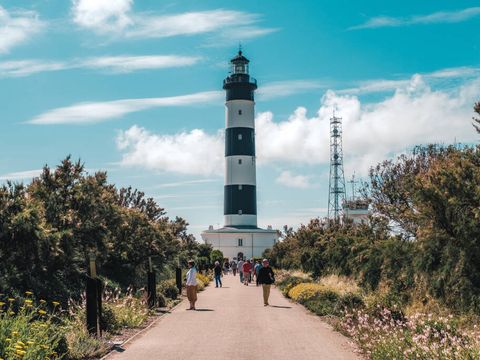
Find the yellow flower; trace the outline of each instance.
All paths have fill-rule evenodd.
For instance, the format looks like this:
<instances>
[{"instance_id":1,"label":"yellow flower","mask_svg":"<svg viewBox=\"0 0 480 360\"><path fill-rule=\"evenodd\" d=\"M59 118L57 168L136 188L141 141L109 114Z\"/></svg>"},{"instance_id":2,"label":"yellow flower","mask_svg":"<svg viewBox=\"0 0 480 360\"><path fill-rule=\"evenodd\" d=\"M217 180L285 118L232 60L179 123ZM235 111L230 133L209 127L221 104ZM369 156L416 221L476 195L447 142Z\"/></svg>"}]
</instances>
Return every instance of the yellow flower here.
<instances>
[{"instance_id":1,"label":"yellow flower","mask_svg":"<svg viewBox=\"0 0 480 360\"><path fill-rule=\"evenodd\" d=\"M33 293L29 291L27 291L26 290L25 295L29 296L34 294Z\"/></svg>"},{"instance_id":2,"label":"yellow flower","mask_svg":"<svg viewBox=\"0 0 480 360\"><path fill-rule=\"evenodd\" d=\"M9 311L8 314L11 315L15 315L15 312L13 311Z\"/></svg>"},{"instance_id":3,"label":"yellow flower","mask_svg":"<svg viewBox=\"0 0 480 360\"><path fill-rule=\"evenodd\" d=\"M46 314L46 311L44 310L39 310L39 312L38 310L39 314L44 315Z\"/></svg>"},{"instance_id":4,"label":"yellow flower","mask_svg":"<svg viewBox=\"0 0 480 360\"><path fill-rule=\"evenodd\" d=\"M13 336L17 336L20 334L16 331L13 331L12 334Z\"/></svg>"},{"instance_id":5,"label":"yellow flower","mask_svg":"<svg viewBox=\"0 0 480 360\"><path fill-rule=\"evenodd\" d=\"M42 343L41 347L44 349L48 349L49 347L47 345L43 345Z\"/></svg>"},{"instance_id":6,"label":"yellow flower","mask_svg":"<svg viewBox=\"0 0 480 360\"><path fill-rule=\"evenodd\" d=\"M42 299L39 300L41 304L45 304L46 302L46 300Z\"/></svg>"},{"instance_id":7,"label":"yellow flower","mask_svg":"<svg viewBox=\"0 0 480 360\"><path fill-rule=\"evenodd\" d=\"M32 300L28 299L27 300L26 298L25 303L30 304L32 304Z\"/></svg>"},{"instance_id":8,"label":"yellow flower","mask_svg":"<svg viewBox=\"0 0 480 360\"><path fill-rule=\"evenodd\" d=\"M6 338L5 341L7 342L11 342L11 339L10 338Z\"/></svg>"},{"instance_id":9,"label":"yellow flower","mask_svg":"<svg viewBox=\"0 0 480 360\"><path fill-rule=\"evenodd\" d=\"M60 304L60 303L56 301L54 301L51 303L55 306L61 305Z\"/></svg>"},{"instance_id":10,"label":"yellow flower","mask_svg":"<svg viewBox=\"0 0 480 360\"><path fill-rule=\"evenodd\" d=\"M18 340L17 343L18 344L22 346L25 346L25 343L21 342L23 341Z\"/></svg>"},{"instance_id":11,"label":"yellow flower","mask_svg":"<svg viewBox=\"0 0 480 360\"><path fill-rule=\"evenodd\" d=\"M29 345L33 345L35 343L32 341L27 341L28 346Z\"/></svg>"},{"instance_id":12,"label":"yellow flower","mask_svg":"<svg viewBox=\"0 0 480 360\"><path fill-rule=\"evenodd\" d=\"M34 306L31 304L27 304L27 308L30 308Z\"/></svg>"},{"instance_id":13,"label":"yellow flower","mask_svg":"<svg viewBox=\"0 0 480 360\"><path fill-rule=\"evenodd\" d=\"M16 354L22 356L26 354L26 351L18 349L16 350Z\"/></svg>"},{"instance_id":14,"label":"yellow flower","mask_svg":"<svg viewBox=\"0 0 480 360\"><path fill-rule=\"evenodd\" d=\"M5 305L5 303L0 301L0 306L1 306Z\"/></svg>"},{"instance_id":15,"label":"yellow flower","mask_svg":"<svg viewBox=\"0 0 480 360\"><path fill-rule=\"evenodd\" d=\"M10 302L14 302L16 300L13 298L8 298L9 303Z\"/></svg>"}]
</instances>

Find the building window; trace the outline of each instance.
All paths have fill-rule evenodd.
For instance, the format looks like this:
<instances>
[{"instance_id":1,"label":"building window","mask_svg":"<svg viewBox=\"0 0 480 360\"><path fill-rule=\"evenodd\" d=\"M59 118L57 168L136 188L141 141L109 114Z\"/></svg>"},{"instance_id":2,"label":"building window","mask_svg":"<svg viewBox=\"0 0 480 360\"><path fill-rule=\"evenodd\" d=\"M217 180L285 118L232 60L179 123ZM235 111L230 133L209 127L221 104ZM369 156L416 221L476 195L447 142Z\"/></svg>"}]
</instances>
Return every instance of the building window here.
<instances>
[{"instance_id":1,"label":"building window","mask_svg":"<svg viewBox=\"0 0 480 360\"><path fill-rule=\"evenodd\" d=\"M242 159L239 159L238 162L239 165L243 164L242 163Z\"/></svg>"},{"instance_id":2,"label":"building window","mask_svg":"<svg viewBox=\"0 0 480 360\"><path fill-rule=\"evenodd\" d=\"M241 115L242 115L242 110L238 110L238 114Z\"/></svg>"},{"instance_id":3,"label":"building window","mask_svg":"<svg viewBox=\"0 0 480 360\"><path fill-rule=\"evenodd\" d=\"M238 185L238 190L242 190L243 186L242 188L242 185Z\"/></svg>"},{"instance_id":4,"label":"building window","mask_svg":"<svg viewBox=\"0 0 480 360\"><path fill-rule=\"evenodd\" d=\"M238 140L242 140L243 136L242 138L242 134L238 134Z\"/></svg>"},{"instance_id":5,"label":"building window","mask_svg":"<svg viewBox=\"0 0 480 360\"><path fill-rule=\"evenodd\" d=\"M238 215L242 215L242 210L238 210Z\"/></svg>"},{"instance_id":6,"label":"building window","mask_svg":"<svg viewBox=\"0 0 480 360\"><path fill-rule=\"evenodd\" d=\"M238 246L241 247L243 246L243 239L239 238L241 239L238 239Z\"/></svg>"}]
</instances>

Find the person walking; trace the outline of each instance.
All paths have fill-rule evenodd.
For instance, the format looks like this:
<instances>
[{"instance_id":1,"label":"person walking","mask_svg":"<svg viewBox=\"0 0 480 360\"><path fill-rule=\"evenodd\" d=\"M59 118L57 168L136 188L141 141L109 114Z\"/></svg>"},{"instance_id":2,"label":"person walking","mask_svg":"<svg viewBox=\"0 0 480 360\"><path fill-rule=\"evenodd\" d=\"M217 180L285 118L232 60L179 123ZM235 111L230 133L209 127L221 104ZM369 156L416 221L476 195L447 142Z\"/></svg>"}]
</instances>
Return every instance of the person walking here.
<instances>
[{"instance_id":1,"label":"person walking","mask_svg":"<svg viewBox=\"0 0 480 360\"><path fill-rule=\"evenodd\" d=\"M244 285L248 286L251 270L252 269L251 265L250 260L248 260L243 264L242 268L243 270L243 274L244 282L243 280Z\"/></svg>"},{"instance_id":2,"label":"person walking","mask_svg":"<svg viewBox=\"0 0 480 360\"><path fill-rule=\"evenodd\" d=\"M217 262L216 260L214 269L214 273L216 288L220 287L218 286L222 287L222 283L221 279L222 273L222 269L218 260Z\"/></svg>"},{"instance_id":3,"label":"person walking","mask_svg":"<svg viewBox=\"0 0 480 360\"><path fill-rule=\"evenodd\" d=\"M258 279L258 283L262 285L263 294L264 306L268 306L269 304L269 300L270 290L271 286L275 281L274 273L272 269L269 265L269 263L268 259L263 259L262 266L262 267L259 271Z\"/></svg>"},{"instance_id":4,"label":"person walking","mask_svg":"<svg viewBox=\"0 0 480 360\"><path fill-rule=\"evenodd\" d=\"M187 297L190 303L190 308L186 310L195 310L195 304L197 300L197 278L196 280L197 271L195 267L195 264L193 260L189 260L187 264L189 269L187 272L186 277L186 285Z\"/></svg>"},{"instance_id":5,"label":"person walking","mask_svg":"<svg viewBox=\"0 0 480 360\"><path fill-rule=\"evenodd\" d=\"M243 283L244 274L243 273L243 268L244 262L242 258L240 258L238 262L238 266L237 266L238 268L240 280L241 283Z\"/></svg>"},{"instance_id":6,"label":"person walking","mask_svg":"<svg viewBox=\"0 0 480 360\"><path fill-rule=\"evenodd\" d=\"M260 260L259 259L255 265L254 270L256 281L256 286L259 286L259 272L262 267Z\"/></svg>"},{"instance_id":7,"label":"person walking","mask_svg":"<svg viewBox=\"0 0 480 360\"><path fill-rule=\"evenodd\" d=\"M232 259L231 266L232 272L234 276L236 276L237 270L237 263L233 260Z\"/></svg>"}]
</instances>

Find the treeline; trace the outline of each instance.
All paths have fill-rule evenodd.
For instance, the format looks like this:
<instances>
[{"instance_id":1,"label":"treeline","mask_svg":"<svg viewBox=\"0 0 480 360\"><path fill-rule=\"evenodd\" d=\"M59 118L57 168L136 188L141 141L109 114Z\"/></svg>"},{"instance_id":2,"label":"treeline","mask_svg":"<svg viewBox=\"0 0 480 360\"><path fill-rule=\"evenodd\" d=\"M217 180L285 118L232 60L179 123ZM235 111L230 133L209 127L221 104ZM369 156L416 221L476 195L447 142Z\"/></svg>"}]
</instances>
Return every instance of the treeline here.
<instances>
[{"instance_id":1,"label":"treeline","mask_svg":"<svg viewBox=\"0 0 480 360\"><path fill-rule=\"evenodd\" d=\"M269 256L275 266L290 269L299 268L318 277L330 274L346 275L354 278L367 292L381 289L387 292L392 299L405 303L414 300L426 303L433 300L454 310L480 312L480 146L432 146L418 147L410 154L402 155L394 160L385 161L370 170L368 183L364 185L363 194L370 202L373 215L367 225L354 226L348 223L330 226L318 219L313 220L296 231L286 228L283 241L278 243L264 255ZM478 103L475 111L480 112Z\"/></svg>"},{"instance_id":2,"label":"treeline","mask_svg":"<svg viewBox=\"0 0 480 360\"><path fill-rule=\"evenodd\" d=\"M145 197L144 193L130 188L118 188L108 183L106 171L89 175L80 161L74 162L68 157L54 170L45 165L40 176L27 185L9 182L0 188L0 293L32 291L40 297L65 301L70 297L77 298L84 290L84 283L90 253L96 254L99 275L118 286L125 288L131 285L138 287L144 287L150 256L156 270L161 273L170 271L179 261L183 264L188 257L208 256L211 248L197 243L192 235L188 234L186 221L181 218L170 219L164 210L151 198Z\"/></svg>"}]
</instances>

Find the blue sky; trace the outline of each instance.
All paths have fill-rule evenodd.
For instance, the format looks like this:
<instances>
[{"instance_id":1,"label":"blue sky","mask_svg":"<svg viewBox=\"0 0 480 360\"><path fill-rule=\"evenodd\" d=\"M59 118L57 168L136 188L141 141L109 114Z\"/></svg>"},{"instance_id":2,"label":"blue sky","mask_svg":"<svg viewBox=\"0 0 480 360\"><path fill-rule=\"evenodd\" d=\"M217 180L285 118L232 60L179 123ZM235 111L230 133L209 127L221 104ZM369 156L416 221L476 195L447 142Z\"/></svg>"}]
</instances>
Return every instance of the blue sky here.
<instances>
[{"instance_id":1,"label":"blue sky","mask_svg":"<svg viewBox=\"0 0 480 360\"><path fill-rule=\"evenodd\" d=\"M334 108L344 121L345 175L365 176L369 167L384 159L406 151L416 144L431 142L449 143L458 142L474 143L479 140L470 123L473 102L480 99L480 5L473 1L284 1L269 0L236 2L215 1L91 0L0 1L0 180L29 181L44 164L55 165L68 154L82 159L89 170L104 169L109 172L110 180L120 186L132 185L155 197L171 216L183 216L191 225L190 229L196 236L209 225L221 226L223 222L223 149L224 101L221 84L228 71L228 61L236 52L241 41L246 56L251 59L251 73L260 82L256 103L257 148L258 162L257 176L259 225L294 226L326 213L328 190L328 120Z\"/></svg>"}]
</instances>

